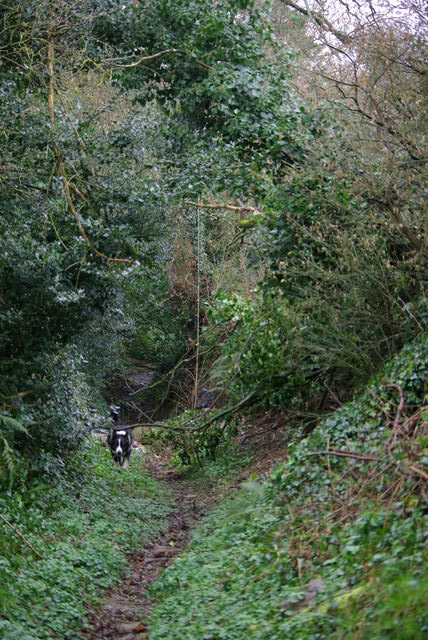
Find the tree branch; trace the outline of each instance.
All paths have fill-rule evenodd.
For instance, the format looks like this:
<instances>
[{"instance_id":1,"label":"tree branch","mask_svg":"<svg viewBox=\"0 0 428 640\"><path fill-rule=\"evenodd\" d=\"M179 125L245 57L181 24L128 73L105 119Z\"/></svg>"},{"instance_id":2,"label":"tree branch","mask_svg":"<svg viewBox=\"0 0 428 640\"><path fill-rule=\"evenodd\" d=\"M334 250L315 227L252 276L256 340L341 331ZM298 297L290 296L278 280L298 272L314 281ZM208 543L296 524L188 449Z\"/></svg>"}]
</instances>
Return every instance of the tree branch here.
<instances>
[{"instance_id":1,"label":"tree branch","mask_svg":"<svg viewBox=\"0 0 428 640\"><path fill-rule=\"evenodd\" d=\"M380 458L373 456L369 455L359 454L353 452L332 449L324 450L305 453L304 456L320 456L325 455L329 456L330 455L342 457L347 457L361 460L370 461L379 461Z\"/></svg>"},{"instance_id":2,"label":"tree branch","mask_svg":"<svg viewBox=\"0 0 428 640\"><path fill-rule=\"evenodd\" d=\"M122 64L115 63L115 60L121 60L117 58L106 59L106 62L110 62L113 67L120 68L132 68L136 67L145 62L151 61L156 59L162 56L172 53L179 53L188 56L192 55L188 51L174 48L161 51L151 55L143 56L134 61L134 62ZM194 59L195 64L209 71L213 71L214 67L211 66L198 59Z\"/></svg>"},{"instance_id":3,"label":"tree branch","mask_svg":"<svg viewBox=\"0 0 428 640\"><path fill-rule=\"evenodd\" d=\"M209 203L205 203L186 200L184 204L200 208L213 209L224 209L239 213L249 213L262 214L262 210L249 206L236 206L228 204L222 203L217 204Z\"/></svg>"},{"instance_id":4,"label":"tree branch","mask_svg":"<svg viewBox=\"0 0 428 640\"><path fill-rule=\"evenodd\" d=\"M36 550L22 533L11 523L1 514L0 515L0 519L16 533L33 552L40 558L42 558L42 555Z\"/></svg>"},{"instance_id":5,"label":"tree branch","mask_svg":"<svg viewBox=\"0 0 428 640\"><path fill-rule=\"evenodd\" d=\"M331 32L338 40L344 44L348 44L351 39L349 35L337 29L331 24L327 18L320 13L311 11L309 8L304 8L300 6L292 0L281 0L281 2L290 8L311 19L324 31Z\"/></svg>"}]
</instances>

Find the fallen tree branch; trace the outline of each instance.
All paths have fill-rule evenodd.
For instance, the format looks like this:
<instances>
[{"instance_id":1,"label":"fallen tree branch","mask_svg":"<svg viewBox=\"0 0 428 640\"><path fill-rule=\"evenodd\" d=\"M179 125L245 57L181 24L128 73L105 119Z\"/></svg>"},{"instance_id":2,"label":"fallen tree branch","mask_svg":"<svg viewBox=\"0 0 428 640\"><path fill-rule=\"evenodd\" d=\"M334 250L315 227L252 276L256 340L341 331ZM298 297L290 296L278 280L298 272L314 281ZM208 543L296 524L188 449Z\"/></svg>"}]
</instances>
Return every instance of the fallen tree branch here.
<instances>
[{"instance_id":1,"label":"fallen tree branch","mask_svg":"<svg viewBox=\"0 0 428 640\"><path fill-rule=\"evenodd\" d=\"M213 423L219 419L227 415L235 413L247 404L248 404L251 399L256 396L260 389L260 385L259 385L254 389L246 396L240 401L236 404L231 407L229 407L214 416L207 421L199 427L202 430L204 430Z\"/></svg>"},{"instance_id":2,"label":"fallen tree branch","mask_svg":"<svg viewBox=\"0 0 428 640\"><path fill-rule=\"evenodd\" d=\"M159 422L152 422L137 423L130 425L124 425L115 427L114 430L118 430L126 428L136 428L141 427L166 429L175 430L181 430L191 432L202 430L204 430L213 423L227 415L235 413L256 397L268 378L264 379L236 404L228 407L211 417L198 426L190 427L185 426L193 423L198 420L198 417L191 418L180 425L170 425ZM270 381L272 378L281 379L290 375L291 371L288 371L269 377Z\"/></svg>"},{"instance_id":3,"label":"fallen tree branch","mask_svg":"<svg viewBox=\"0 0 428 640\"><path fill-rule=\"evenodd\" d=\"M143 422L131 424L122 425L112 428L113 431L124 430L122 429L146 428L156 428L172 430L177 430L186 431L190 432L195 430L195 428L185 427L195 420L189 420L181 425L169 425L165 423L157 422Z\"/></svg>"},{"instance_id":4,"label":"fallen tree branch","mask_svg":"<svg viewBox=\"0 0 428 640\"><path fill-rule=\"evenodd\" d=\"M132 429L140 427L151 428L155 428L186 431L190 433L195 431L204 430L209 426L226 415L233 414L247 404L257 393L260 387L254 389L236 404L231 407L228 407L197 426L192 427L186 426L198 420L197 416L186 421L180 425L169 425L165 423L157 422L144 422L127 425L117 426L112 430L120 430L125 428Z\"/></svg>"},{"instance_id":5,"label":"fallen tree branch","mask_svg":"<svg viewBox=\"0 0 428 640\"><path fill-rule=\"evenodd\" d=\"M330 455L342 457L347 457L355 459L363 460L368 461L380 461L381 458L370 455L363 454L359 454L354 452L339 450L331 449L326 450L322 450L305 453L304 456L315 456Z\"/></svg>"},{"instance_id":6,"label":"fallen tree branch","mask_svg":"<svg viewBox=\"0 0 428 640\"><path fill-rule=\"evenodd\" d=\"M114 427L113 430L132 429L141 427L146 428L157 428L171 430L178 430L182 431L193 432L205 429L218 420L226 415L234 413L244 406L256 395L260 388L258 387L252 390L249 394L236 404L223 410L198 426L191 427L186 426L193 423L198 419L197 417L189 419L180 425L169 425L165 423L157 422L142 422Z\"/></svg>"},{"instance_id":7,"label":"fallen tree branch","mask_svg":"<svg viewBox=\"0 0 428 640\"><path fill-rule=\"evenodd\" d=\"M42 555L36 550L22 533L8 520L1 514L0 515L0 519L16 533L33 552L40 558L42 558Z\"/></svg>"},{"instance_id":8,"label":"fallen tree branch","mask_svg":"<svg viewBox=\"0 0 428 640\"><path fill-rule=\"evenodd\" d=\"M184 204L200 208L213 209L224 209L239 213L251 213L262 214L261 210L254 207L248 206L237 206L224 203L215 204L213 203L205 203L186 200Z\"/></svg>"}]
</instances>

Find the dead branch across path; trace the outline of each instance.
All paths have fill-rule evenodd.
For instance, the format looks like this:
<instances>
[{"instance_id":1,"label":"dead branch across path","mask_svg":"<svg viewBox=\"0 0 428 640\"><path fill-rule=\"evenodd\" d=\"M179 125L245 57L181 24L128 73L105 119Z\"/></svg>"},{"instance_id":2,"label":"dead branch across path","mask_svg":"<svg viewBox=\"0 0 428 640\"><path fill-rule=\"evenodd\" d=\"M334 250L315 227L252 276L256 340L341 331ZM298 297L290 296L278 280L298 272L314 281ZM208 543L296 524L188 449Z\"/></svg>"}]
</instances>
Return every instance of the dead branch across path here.
<instances>
[{"instance_id":1,"label":"dead branch across path","mask_svg":"<svg viewBox=\"0 0 428 640\"><path fill-rule=\"evenodd\" d=\"M380 461L380 458L378 457L366 454L360 454L353 452L340 450L330 449L322 450L305 453L304 456L315 456L330 455L342 457L346 457L360 460L371 461Z\"/></svg>"},{"instance_id":2,"label":"dead branch across path","mask_svg":"<svg viewBox=\"0 0 428 640\"><path fill-rule=\"evenodd\" d=\"M145 422L128 425L126 427L131 429L140 427L155 428L186 431L190 433L204 430L214 423L228 415L232 415L244 407L253 403L257 398L260 391L268 379L264 378L250 391L234 405L226 407L213 415L203 417L202 420L197 416L190 418L180 425L170 425L160 422ZM292 369L272 376L269 379L285 379L292 373ZM195 424L199 419L201 423L195 426Z\"/></svg>"},{"instance_id":3,"label":"dead branch across path","mask_svg":"<svg viewBox=\"0 0 428 640\"><path fill-rule=\"evenodd\" d=\"M158 422L148 422L126 425L127 428L131 429L141 427L166 429L167 430L172 430L185 431L190 433L204 430L222 418L227 415L236 413L240 409L250 402L256 395L259 390L259 386L249 393L235 405L228 407L204 421L200 424L196 426L190 426L198 420L198 417L191 418L180 425L170 425ZM122 427L117 427L117 429L124 428Z\"/></svg>"}]
</instances>

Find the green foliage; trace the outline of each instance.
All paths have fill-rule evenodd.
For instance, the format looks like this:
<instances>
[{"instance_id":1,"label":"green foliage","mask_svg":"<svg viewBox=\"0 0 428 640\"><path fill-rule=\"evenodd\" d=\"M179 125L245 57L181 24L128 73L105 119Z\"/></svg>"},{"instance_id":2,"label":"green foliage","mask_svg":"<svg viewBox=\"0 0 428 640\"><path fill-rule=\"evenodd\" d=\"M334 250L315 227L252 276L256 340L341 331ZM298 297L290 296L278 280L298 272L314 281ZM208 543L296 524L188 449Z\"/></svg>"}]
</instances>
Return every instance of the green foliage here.
<instances>
[{"instance_id":1,"label":"green foliage","mask_svg":"<svg viewBox=\"0 0 428 640\"><path fill-rule=\"evenodd\" d=\"M227 491L230 483L234 481L240 470L248 466L251 462L252 456L251 452L244 453L235 443L228 441L225 443L220 443L215 450L215 454L204 459L202 466L198 467L195 465L182 470L185 478L187 475L192 482L197 482L201 486L208 484L211 488L214 483L217 489Z\"/></svg>"},{"instance_id":2,"label":"green foliage","mask_svg":"<svg viewBox=\"0 0 428 640\"><path fill-rule=\"evenodd\" d=\"M248 481L237 494L219 504L197 530L187 551L169 566L151 588L155 603L150 622L150 634L153 639L181 638L185 639L214 638L269 640L331 638L395 638L422 640L428 629L426 614L427 560L425 541L428 522L418 488L420 477L396 473L394 469L423 463L423 441L418 430L424 426L420 419L410 447L405 437L389 450L384 449L391 429L385 427L385 413L395 417L397 409L397 391L387 385L394 383L402 387L406 401L406 416L420 416L419 409L424 402L424 383L427 372L427 336L406 348L375 377L365 393L322 422L310 436L297 443L289 443L289 458L275 470L267 483ZM375 462L329 456L310 456L306 454L328 447L379 456Z\"/></svg>"},{"instance_id":3,"label":"green foliage","mask_svg":"<svg viewBox=\"0 0 428 640\"><path fill-rule=\"evenodd\" d=\"M19 463L19 454L15 447L15 437L20 434L28 435L28 431L21 423L10 416L0 412L0 482L7 478L10 490L13 483L16 470Z\"/></svg>"},{"instance_id":4,"label":"green foliage","mask_svg":"<svg viewBox=\"0 0 428 640\"><path fill-rule=\"evenodd\" d=\"M125 313L134 319L135 331L128 346L127 352L130 356L152 364L156 365L156 370L161 372L169 369L186 347L181 324L169 303L168 281L165 274L159 274L158 269L154 268L146 271L145 277L127 279L123 286L125 297Z\"/></svg>"},{"instance_id":5,"label":"green foliage","mask_svg":"<svg viewBox=\"0 0 428 640\"><path fill-rule=\"evenodd\" d=\"M207 415L205 411L192 409L180 412L178 418L170 418L165 422L171 429L148 429L145 433L145 441L155 448L162 449L166 447L172 450L170 464L184 472L194 475L199 472L202 480L205 477L210 477L218 465L224 472L225 458L229 459L231 470L236 463L240 464L241 457L237 453L231 440L238 432L238 425L236 420L232 417L210 424L207 428L203 428L204 419Z\"/></svg>"},{"instance_id":6,"label":"green foliage","mask_svg":"<svg viewBox=\"0 0 428 640\"><path fill-rule=\"evenodd\" d=\"M113 465L109 451L98 443L89 442L65 474L59 476L55 485L35 482L24 491L0 497L0 512L21 531L43 558L38 558L9 527L0 522L0 613L0 636L6 640L22 637L26 640L48 638L56 635L62 638L77 638L86 617L88 604L96 602L100 590L112 585L123 570L126 555L163 527L171 502L167 490L144 472L138 452L132 456L129 473L119 473Z\"/></svg>"},{"instance_id":7,"label":"green foliage","mask_svg":"<svg viewBox=\"0 0 428 640\"><path fill-rule=\"evenodd\" d=\"M309 493L312 490L310 486L301 484L303 479L310 474L314 483L319 476L317 469L318 461L304 461L304 454L310 447L315 450L325 448L327 441L332 448L348 448L352 450L353 445L361 452L379 449L385 444L389 431L385 422L385 414L379 410L390 412L397 404L397 391L391 388L388 384L396 384L402 387L406 402L410 409L425 404L424 387L427 371L427 363L428 335L425 334L413 343L408 345L391 361L386 364L381 373L377 375L365 391L355 400L345 405L323 421L307 439L291 445L289 450L291 455L283 467L278 469L272 481L278 483L277 487L286 490L289 497L293 497L295 489L301 495L303 485ZM339 469L344 465L338 458L330 463ZM398 460L402 455L402 451L397 450ZM323 490L328 491L328 481Z\"/></svg>"},{"instance_id":8,"label":"green foliage","mask_svg":"<svg viewBox=\"0 0 428 640\"><path fill-rule=\"evenodd\" d=\"M254 168L268 161L278 167L296 153L298 147L291 134L300 112L290 105L286 78L278 64L281 54L278 50L275 62L266 55L267 48L273 46L270 28L264 14L253 0L223 0L214 6L209 2L153 0L147 3L129 3L113 2L112 10L95 21L94 28L96 36L102 39L116 53L126 54L130 65L119 72L121 80L125 86L144 87L140 99L145 101L148 93L157 97L172 117L198 129L199 136L203 136L206 128L222 136L224 140L238 145L242 159L250 153ZM140 65L131 64L147 52L155 53L168 52ZM154 76L163 82L148 84Z\"/></svg>"},{"instance_id":9,"label":"green foliage","mask_svg":"<svg viewBox=\"0 0 428 640\"><path fill-rule=\"evenodd\" d=\"M256 183L246 169L272 161L278 169L290 156L295 145L290 136L297 113L289 105L285 75L267 56L267 47L273 46L270 29L253 1L219 2L214 9L209 3L182 2L173 6L168 0L154 0L150 4L125 2L58 3L23 1L2 5L0 108L2 214L0 221L0 350L1 398L11 415L22 422L34 438L19 441L20 450L32 456L41 450L65 454L81 442L85 429L105 419L100 391L112 370L118 367L125 346L138 358L158 363L161 370L175 364L185 347L182 329L192 331L191 310L170 310L166 272L177 216L171 204L179 198L202 194L209 187L237 192ZM146 65L126 66L147 51L154 52L176 50L148 61ZM53 56L51 72L46 57L46 40L52 42ZM53 110L47 103L53 84ZM113 83L103 69L115 74Z\"/></svg>"},{"instance_id":10,"label":"green foliage","mask_svg":"<svg viewBox=\"0 0 428 640\"><path fill-rule=\"evenodd\" d=\"M286 344L297 329L293 328L292 312L288 312L281 303L273 297L266 296L265 300L247 300L238 294L230 295L220 289L208 313L212 324L225 324L231 326L231 334L222 346L222 355L216 360L212 372L212 377L220 390L224 384L232 400L238 400L253 390L258 390L258 396L262 402L276 406L282 401L289 400L293 397L296 405L298 398L296 388L300 386L302 380L296 380L290 371L286 371L289 361L293 361L289 354L285 354Z\"/></svg>"},{"instance_id":11,"label":"green foliage","mask_svg":"<svg viewBox=\"0 0 428 640\"><path fill-rule=\"evenodd\" d=\"M212 301L209 316L212 331L221 322L228 332L212 372L212 380L219 388L226 387L233 401L260 387L257 397L261 403L301 410L316 410L348 398L354 389L362 386L388 357L428 326L428 308L422 285L424 268L420 258L413 261L397 259L391 255L391 249L399 243L396 232L384 227L376 217L367 225L365 204L346 194L343 187L333 204L327 202L327 193L305 177L304 192L298 182L279 195L287 205L287 213L264 215L255 233L259 251L270 259L271 267L251 298L220 290Z\"/></svg>"},{"instance_id":12,"label":"green foliage","mask_svg":"<svg viewBox=\"0 0 428 640\"><path fill-rule=\"evenodd\" d=\"M0 83L1 149L2 176L0 182L2 209L0 220L0 398L9 415L23 424L32 438L20 435L15 444L3 433L3 460L12 468L11 450L26 454L32 474L44 466L42 451L51 453L62 464L71 450L79 447L90 428L106 425L106 407L101 395L107 377L120 365L126 347L141 329L141 311L133 301L133 288L145 292L144 324L152 312L156 292L165 287L166 273L156 265L166 257L167 243L163 236L165 197L160 194L151 161L155 146L163 144L161 135L151 142L160 122L159 110L149 104L144 110L135 105L130 116L131 96L120 95L104 77L83 76L73 68L88 22L75 22L67 37L65 27L77 10L85 13L87 7L59 5L50 14L48 4L24 2L2 7L4 21L3 40L20 33L27 46L17 46L16 59L6 56L6 41L1 56L3 72ZM54 28L58 53L55 59L55 132L49 122L46 68L45 31L64 20L61 28ZM69 180L74 208L92 247L86 242L72 212L54 152L55 143L60 146L65 177ZM170 322L165 332L172 346L164 359L173 359L180 342L179 330ZM151 357L158 335L139 349L140 355ZM73 40L71 58L63 58L60 53L68 36ZM117 258L127 259L129 263L115 263Z\"/></svg>"},{"instance_id":13,"label":"green foliage","mask_svg":"<svg viewBox=\"0 0 428 640\"><path fill-rule=\"evenodd\" d=\"M236 421L230 419L213 423L206 428L203 427L203 414L193 410L182 412L177 420L170 422L171 426L178 425L185 425L184 429L168 432L167 440L172 443L174 448L174 456L172 460L180 467L184 468L198 466L207 471L209 461L214 461L218 455L227 450L232 457L232 450L231 439L238 431Z\"/></svg>"}]
</instances>

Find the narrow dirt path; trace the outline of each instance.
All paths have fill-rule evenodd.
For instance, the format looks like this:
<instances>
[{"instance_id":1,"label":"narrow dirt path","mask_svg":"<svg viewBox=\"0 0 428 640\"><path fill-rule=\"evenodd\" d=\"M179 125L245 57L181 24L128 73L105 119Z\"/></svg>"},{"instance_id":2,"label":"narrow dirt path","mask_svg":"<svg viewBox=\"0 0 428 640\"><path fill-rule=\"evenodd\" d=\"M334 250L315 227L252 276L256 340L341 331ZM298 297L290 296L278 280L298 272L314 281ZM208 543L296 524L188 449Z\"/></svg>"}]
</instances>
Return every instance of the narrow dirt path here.
<instances>
[{"instance_id":1,"label":"narrow dirt path","mask_svg":"<svg viewBox=\"0 0 428 640\"><path fill-rule=\"evenodd\" d=\"M86 627L81 636L90 640L147 640L147 630L144 622L150 610L150 600L148 596L148 586L158 575L160 570L168 565L175 557L181 553L189 537L190 531L202 519L211 501L209 487L203 489L176 473L164 470L168 459L163 460L151 451L144 449L144 465L151 476L168 485L176 505L174 511L169 514L167 527L128 559L125 571L117 585L111 588L98 607L90 613ZM132 410L142 410L149 414L152 409L145 399L139 400L135 393L148 387L154 376L154 371L143 363L139 363L139 368L127 371L126 378L119 377L114 386L114 397L128 404L131 409L131 414L127 419L133 419Z\"/></svg>"},{"instance_id":2,"label":"narrow dirt path","mask_svg":"<svg viewBox=\"0 0 428 640\"><path fill-rule=\"evenodd\" d=\"M148 452L145 464L152 476L169 485L177 506L168 519L168 525L163 531L146 543L142 549L129 558L128 564L120 582L110 590L99 608L91 613L83 637L92 640L148 640L147 629L144 621L149 613L151 604L148 595L148 586L158 575L160 570L168 565L185 547L191 531L201 519L214 499L210 496L210 492L202 491L200 487L184 479L180 475L164 470L160 461Z\"/></svg>"},{"instance_id":3,"label":"narrow dirt path","mask_svg":"<svg viewBox=\"0 0 428 640\"><path fill-rule=\"evenodd\" d=\"M249 445L256 445L259 450L253 448L253 457L250 465L241 469L234 479L221 488L209 482L203 483L183 477L179 474L164 469L168 459L163 460L152 452L144 450L144 464L150 474L162 482L167 483L176 504L174 511L169 515L167 527L136 553L129 558L126 570L118 584L112 587L98 607L90 613L87 625L81 636L88 640L148 640L146 621L150 612L151 604L148 594L148 587L157 577L160 571L173 561L183 550L190 536L191 532L215 502L221 498L225 491L236 489L251 474L261 476L272 468L277 461L284 458L283 433L283 423L277 416L266 413L261 419L248 426L245 438ZM134 390L147 387L153 376L152 371L146 371L143 366L139 371L128 371L126 388L121 382L116 388L116 395L127 401L134 397L130 393ZM147 409L143 400L140 405Z\"/></svg>"}]
</instances>

